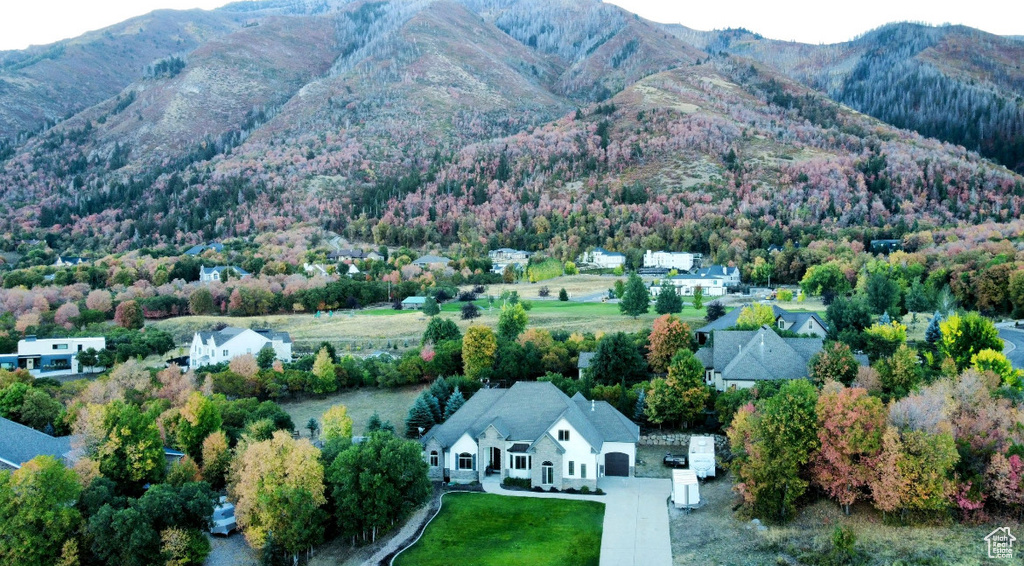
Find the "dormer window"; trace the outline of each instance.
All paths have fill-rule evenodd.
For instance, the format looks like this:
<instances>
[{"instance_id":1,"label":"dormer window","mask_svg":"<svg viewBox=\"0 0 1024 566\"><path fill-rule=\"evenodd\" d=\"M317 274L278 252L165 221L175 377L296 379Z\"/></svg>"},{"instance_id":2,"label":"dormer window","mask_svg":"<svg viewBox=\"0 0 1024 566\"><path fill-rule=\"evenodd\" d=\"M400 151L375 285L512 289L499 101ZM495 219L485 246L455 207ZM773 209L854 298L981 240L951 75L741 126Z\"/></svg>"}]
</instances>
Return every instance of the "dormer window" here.
<instances>
[{"instance_id":1,"label":"dormer window","mask_svg":"<svg viewBox=\"0 0 1024 566\"><path fill-rule=\"evenodd\" d=\"M558 430L558 440L562 442L569 441L570 437L570 431L566 429Z\"/></svg>"}]
</instances>

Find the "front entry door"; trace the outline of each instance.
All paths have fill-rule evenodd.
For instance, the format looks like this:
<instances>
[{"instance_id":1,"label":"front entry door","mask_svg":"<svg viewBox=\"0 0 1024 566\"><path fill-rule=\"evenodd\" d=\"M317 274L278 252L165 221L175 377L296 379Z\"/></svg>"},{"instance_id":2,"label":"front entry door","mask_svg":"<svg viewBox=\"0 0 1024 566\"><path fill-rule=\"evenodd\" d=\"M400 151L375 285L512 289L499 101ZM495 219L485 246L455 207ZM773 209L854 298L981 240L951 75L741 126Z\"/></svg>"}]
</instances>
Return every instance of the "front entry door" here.
<instances>
[{"instance_id":1,"label":"front entry door","mask_svg":"<svg viewBox=\"0 0 1024 566\"><path fill-rule=\"evenodd\" d=\"M491 447L490 466L493 470L498 471L502 470L502 464L501 449L497 447Z\"/></svg>"}]
</instances>

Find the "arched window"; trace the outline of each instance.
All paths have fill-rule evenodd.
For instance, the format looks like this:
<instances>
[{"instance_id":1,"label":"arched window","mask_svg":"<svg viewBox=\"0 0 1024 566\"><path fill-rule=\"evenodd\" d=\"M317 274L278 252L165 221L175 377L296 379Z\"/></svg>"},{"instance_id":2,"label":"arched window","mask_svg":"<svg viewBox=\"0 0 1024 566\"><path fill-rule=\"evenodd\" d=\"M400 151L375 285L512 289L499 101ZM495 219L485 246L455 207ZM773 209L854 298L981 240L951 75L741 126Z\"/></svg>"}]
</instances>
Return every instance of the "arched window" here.
<instances>
[{"instance_id":1,"label":"arched window","mask_svg":"<svg viewBox=\"0 0 1024 566\"><path fill-rule=\"evenodd\" d=\"M437 467L438 465L438 453L436 450L430 452L430 457L429 462L431 467Z\"/></svg>"},{"instance_id":2,"label":"arched window","mask_svg":"<svg viewBox=\"0 0 1024 566\"><path fill-rule=\"evenodd\" d=\"M458 469L463 470L469 470L473 469L473 455L467 452L459 454L458 463Z\"/></svg>"},{"instance_id":3,"label":"arched window","mask_svg":"<svg viewBox=\"0 0 1024 566\"><path fill-rule=\"evenodd\" d=\"M547 485L553 484L553 464L549 461L544 461L542 465L541 483Z\"/></svg>"}]
</instances>

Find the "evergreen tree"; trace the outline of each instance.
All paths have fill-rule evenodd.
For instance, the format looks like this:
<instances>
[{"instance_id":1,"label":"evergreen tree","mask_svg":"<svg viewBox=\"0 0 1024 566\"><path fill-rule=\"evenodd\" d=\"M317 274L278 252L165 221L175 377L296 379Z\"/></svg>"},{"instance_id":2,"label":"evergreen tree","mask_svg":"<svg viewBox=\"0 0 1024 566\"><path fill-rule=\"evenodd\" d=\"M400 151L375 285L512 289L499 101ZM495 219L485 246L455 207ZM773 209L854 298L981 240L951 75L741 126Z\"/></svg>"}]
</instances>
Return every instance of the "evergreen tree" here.
<instances>
[{"instance_id":1,"label":"evergreen tree","mask_svg":"<svg viewBox=\"0 0 1024 566\"><path fill-rule=\"evenodd\" d=\"M930 322L925 332L925 340L930 344L936 344L941 340L942 335L939 323L943 320L940 313L936 312Z\"/></svg>"},{"instance_id":2,"label":"evergreen tree","mask_svg":"<svg viewBox=\"0 0 1024 566\"><path fill-rule=\"evenodd\" d=\"M632 273L626 284L619 304L619 308L622 313L635 318L648 312L650 308L650 297L649 292L638 274Z\"/></svg>"},{"instance_id":3,"label":"evergreen tree","mask_svg":"<svg viewBox=\"0 0 1024 566\"><path fill-rule=\"evenodd\" d=\"M569 298L567 292L565 288L561 288L559 292L559 297L558 295L559 300L564 302L569 300Z\"/></svg>"},{"instance_id":4,"label":"evergreen tree","mask_svg":"<svg viewBox=\"0 0 1024 566\"><path fill-rule=\"evenodd\" d=\"M423 308L423 312L428 316L433 317L441 312L438 304L434 297L428 296L425 300Z\"/></svg>"},{"instance_id":5,"label":"evergreen tree","mask_svg":"<svg viewBox=\"0 0 1024 566\"><path fill-rule=\"evenodd\" d=\"M410 409L406 422L406 427L405 436L409 438L420 438L420 430L422 427L422 433L426 433L434 424L434 419L429 406L423 396L419 396Z\"/></svg>"},{"instance_id":6,"label":"evergreen tree","mask_svg":"<svg viewBox=\"0 0 1024 566\"><path fill-rule=\"evenodd\" d=\"M436 398L441 407L445 407L452 393L452 389L444 377L437 377L428 390L429 394Z\"/></svg>"},{"instance_id":7,"label":"evergreen tree","mask_svg":"<svg viewBox=\"0 0 1024 566\"><path fill-rule=\"evenodd\" d=\"M437 344L445 340L456 340L461 338L461 334L456 324L451 319L434 317L429 321L421 341L421 345L429 342Z\"/></svg>"},{"instance_id":8,"label":"evergreen tree","mask_svg":"<svg viewBox=\"0 0 1024 566\"><path fill-rule=\"evenodd\" d=\"M701 310L703 307L703 300L704 292L702 286L699 285L694 288L693 305L696 310Z\"/></svg>"},{"instance_id":9,"label":"evergreen tree","mask_svg":"<svg viewBox=\"0 0 1024 566\"><path fill-rule=\"evenodd\" d=\"M463 320L471 320L480 316L480 308L476 304L471 302L466 302L468 303L464 304L461 310L461 316Z\"/></svg>"},{"instance_id":10,"label":"evergreen tree","mask_svg":"<svg viewBox=\"0 0 1024 566\"><path fill-rule=\"evenodd\" d=\"M708 323L712 322L725 315L725 309L723 304L720 301L716 300L708 304L706 310L705 319Z\"/></svg>"},{"instance_id":11,"label":"evergreen tree","mask_svg":"<svg viewBox=\"0 0 1024 566\"><path fill-rule=\"evenodd\" d=\"M443 412L437 398L428 392L423 395L431 413L432 419L434 424L442 422L443 418Z\"/></svg>"},{"instance_id":12,"label":"evergreen tree","mask_svg":"<svg viewBox=\"0 0 1024 566\"><path fill-rule=\"evenodd\" d=\"M888 311L885 311L879 319L879 323L883 325L886 325L891 324L892 321L890 315L889 317Z\"/></svg>"},{"instance_id":13,"label":"evergreen tree","mask_svg":"<svg viewBox=\"0 0 1024 566\"><path fill-rule=\"evenodd\" d=\"M465 398L458 387L456 387L448 399L443 416L444 420L446 420L463 406L465 402Z\"/></svg>"},{"instance_id":14,"label":"evergreen tree","mask_svg":"<svg viewBox=\"0 0 1024 566\"><path fill-rule=\"evenodd\" d=\"M661 293L659 293L655 303L655 311L661 315L681 312L683 307L682 300L677 290L674 285L662 285Z\"/></svg>"}]
</instances>

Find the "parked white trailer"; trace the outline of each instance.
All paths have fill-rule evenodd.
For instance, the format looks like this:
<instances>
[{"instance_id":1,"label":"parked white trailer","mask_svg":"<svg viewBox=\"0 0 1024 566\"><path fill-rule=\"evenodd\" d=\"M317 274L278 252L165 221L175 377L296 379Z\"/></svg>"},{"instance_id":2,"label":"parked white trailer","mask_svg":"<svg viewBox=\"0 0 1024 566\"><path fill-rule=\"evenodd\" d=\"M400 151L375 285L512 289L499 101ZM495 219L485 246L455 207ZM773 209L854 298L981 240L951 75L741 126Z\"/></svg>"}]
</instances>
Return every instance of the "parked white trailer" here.
<instances>
[{"instance_id":1,"label":"parked white trailer","mask_svg":"<svg viewBox=\"0 0 1024 566\"><path fill-rule=\"evenodd\" d=\"M715 445L713 436L692 436L690 440L689 449L689 456L688 460L690 469L694 471L699 478L714 477L716 469L715 454Z\"/></svg>"},{"instance_id":2,"label":"parked white trailer","mask_svg":"<svg viewBox=\"0 0 1024 566\"><path fill-rule=\"evenodd\" d=\"M672 499L673 503L676 508L692 508L698 506L700 502L699 489L699 484L696 473L690 469L675 469L673 472L673 482Z\"/></svg>"}]
</instances>

